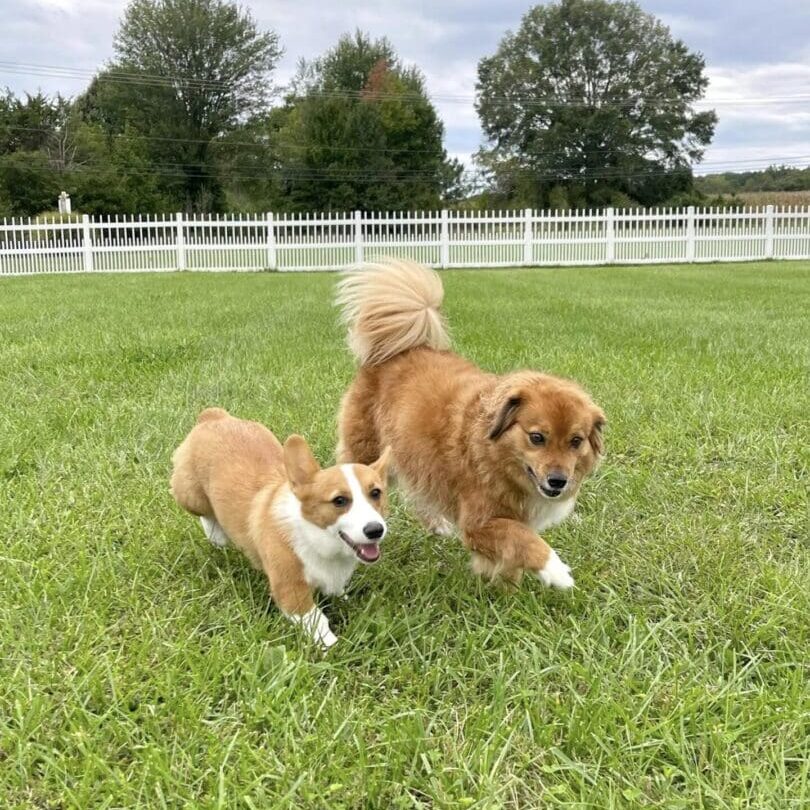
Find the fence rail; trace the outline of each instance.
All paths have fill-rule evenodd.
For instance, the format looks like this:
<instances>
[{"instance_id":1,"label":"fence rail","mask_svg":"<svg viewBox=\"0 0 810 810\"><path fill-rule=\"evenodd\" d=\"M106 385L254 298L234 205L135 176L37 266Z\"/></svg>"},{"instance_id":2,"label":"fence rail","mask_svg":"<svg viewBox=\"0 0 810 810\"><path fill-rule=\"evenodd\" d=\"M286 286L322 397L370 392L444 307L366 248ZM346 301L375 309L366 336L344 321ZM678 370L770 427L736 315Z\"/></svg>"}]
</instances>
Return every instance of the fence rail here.
<instances>
[{"instance_id":1,"label":"fence rail","mask_svg":"<svg viewBox=\"0 0 810 810\"><path fill-rule=\"evenodd\" d=\"M437 267L627 264L810 258L810 207L768 207L757 208L714 208L614 209L563 212L534 210L486 212L448 211L381 213L199 216L178 214L174 215L89 218L67 221L54 218L4 221L0 228L0 275L21 275L41 273L200 270L277 270L281 271L332 270L395 253Z\"/></svg>"}]
</instances>

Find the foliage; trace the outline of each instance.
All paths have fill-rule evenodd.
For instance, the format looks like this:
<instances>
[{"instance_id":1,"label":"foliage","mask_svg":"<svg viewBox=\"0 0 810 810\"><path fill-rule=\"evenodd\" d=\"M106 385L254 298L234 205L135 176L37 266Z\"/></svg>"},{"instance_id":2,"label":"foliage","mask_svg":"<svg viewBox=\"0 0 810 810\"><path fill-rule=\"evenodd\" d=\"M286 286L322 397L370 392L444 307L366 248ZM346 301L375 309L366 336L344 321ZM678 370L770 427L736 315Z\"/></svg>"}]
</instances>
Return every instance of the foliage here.
<instances>
[{"instance_id":1,"label":"foliage","mask_svg":"<svg viewBox=\"0 0 810 810\"><path fill-rule=\"evenodd\" d=\"M766 191L810 191L810 168L800 168L784 166L772 166L762 171L729 172L698 177L695 181L696 187L706 194L733 194Z\"/></svg>"},{"instance_id":2,"label":"foliage","mask_svg":"<svg viewBox=\"0 0 810 810\"><path fill-rule=\"evenodd\" d=\"M102 124L107 132L115 136L131 132L149 138L149 156L153 172L161 178L161 187L181 206L201 210L219 210L224 206L223 184L215 157L216 143L250 117L266 109L271 89L269 78L282 51L276 33L259 31L249 12L230 0L131 0L114 41L116 59L109 69L99 75L89 90L83 106L87 119Z\"/></svg>"},{"instance_id":3,"label":"foliage","mask_svg":"<svg viewBox=\"0 0 810 810\"><path fill-rule=\"evenodd\" d=\"M505 197L542 207L554 187L564 187L569 205L608 205L616 191L643 204L654 204L691 189L690 163L699 160L712 136L716 117L713 112L696 112L693 105L702 97L708 82L703 58L672 37L667 27L633 3L602 0L562 0L554 4L533 7L525 14L518 32L505 35L496 53L479 62L476 106L490 145L479 153L479 164L490 173L495 189Z\"/></svg>"},{"instance_id":4,"label":"foliage","mask_svg":"<svg viewBox=\"0 0 810 810\"><path fill-rule=\"evenodd\" d=\"M343 35L336 46L314 62L301 65L285 110L286 119L276 134L284 193L293 209L305 210L398 209L436 207L445 198L456 192L461 172L459 163L448 159L442 144L444 128L427 96L421 71L403 66L387 39L373 40L359 30L353 36Z\"/></svg>"},{"instance_id":5,"label":"foliage","mask_svg":"<svg viewBox=\"0 0 810 810\"><path fill-rule=\"evenodd\" d=\"M784 206L810 206L810 190L806 191L771 191L749 192L739 192L732 195L727 195L721 198L735 205L761 206L765 205Z\"/></svg>"},{"instance_id":6,"label":"foliage","mask_svg":"<svg viewBox=\"0 0 810 810\"><path fill-rule=\"evenodd\" d=\"M146 212L165 210L172 206L172 199L159 190L159 176L154 173L147 147L147 141L134 133L107 134L99 124L87 122L82 116L83 106L58 97L51 99L40 94L21 100L8 94L0 102L0 215L33 216L42 211L52 209L61 190L71 194L73 208L87 213Z\"/></svg>"},{"instance_id":7,"label":"foliage","mask_svg":"<svg viewBox=\"0 0 810 810\"><path fill-rule=\"evenodd\" d=\"M69 106L67 101L59 96L52 100L42 94L28 95L22 100L7 91L0 99L0 213L4 216L30 216L43 209L52 207L61 189L58 175L59 161L64 155L61 142L54 135L65 119Z\"/></svg>"},{"instance_id":8,"label":"foliage","mask_svg":"<svg viewBox=\"0 0 810 810\"><path fill-rule=\"evenodd\" d=\"M45 209L52 208L61 190L58 176L50 164L46 155L40 151L25 151L21 150L0 156L0 201L5 197L6 215L18 217L30 216Z\"/></svg>"}]
</instances>

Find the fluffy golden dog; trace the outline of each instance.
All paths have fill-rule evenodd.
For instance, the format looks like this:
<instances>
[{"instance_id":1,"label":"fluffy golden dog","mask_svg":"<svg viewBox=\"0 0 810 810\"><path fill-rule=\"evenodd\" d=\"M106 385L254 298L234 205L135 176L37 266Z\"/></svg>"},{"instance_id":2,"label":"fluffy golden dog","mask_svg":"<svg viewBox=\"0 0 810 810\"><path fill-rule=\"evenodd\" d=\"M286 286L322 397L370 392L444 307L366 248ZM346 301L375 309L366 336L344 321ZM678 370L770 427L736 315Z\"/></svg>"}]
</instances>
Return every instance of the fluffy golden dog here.
<instances>
[{"instance_id":1,"label":"fluffy golden dog","mask_svg":"<svg viewBox=\"0 0 810 810\"><path fill-rule=\"evenodd\" d=\"M391 447L391 466L400 484L412 498L422 522L438 534L450 534L455 524L466 547L472 552L474 572L518 583L525 569L535 573L545 584L565 589L574 585L569 568L536 532L557 524L571 514L581 485L594 468L602 451L603 412L576 383L535 371L520 371L502 376L486 373L453 352L440 310L444 292L438 274L413 262L390 260L349 271L340 282L337 300L349 329L349 345L362 367L343 398L339 419L339 458L371 463L387 445Z\"/></svg>"}]
</instances>

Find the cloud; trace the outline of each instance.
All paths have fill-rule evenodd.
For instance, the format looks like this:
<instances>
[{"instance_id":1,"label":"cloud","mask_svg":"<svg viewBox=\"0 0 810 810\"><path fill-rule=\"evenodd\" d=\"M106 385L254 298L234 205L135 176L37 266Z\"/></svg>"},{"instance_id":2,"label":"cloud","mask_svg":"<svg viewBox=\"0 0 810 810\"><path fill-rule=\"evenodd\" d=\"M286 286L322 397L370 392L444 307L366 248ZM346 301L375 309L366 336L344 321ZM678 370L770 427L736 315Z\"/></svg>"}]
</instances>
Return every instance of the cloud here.
<instances>
[{"instance_id":1,"label":"cloud","mask_svg":"<svg viewBox=\"0 0 810 810\"><path fill-rule=\"evenodd\" d=\"M714 142L706 153L706 166L701 172L763 167L769 163L810 164L810 58L805 62L788 62L740 67L711 67L708 71L710 83L706 96L706 106L715 108L719 116Z\"/></svg>"},{"instance_id":2,"label":"cloud","mask_svg":"<svg viewBox=\"0 0 810 810\"><path fill-rule=\"evenodd\" d=\"M810 94L810 2L799 0L770 0L766 8L754 0L736 0L732 3L708 3L703 0L640 0L643 9L661 18L690 48L704 53L710 79L707 102L717 110L719 119L715 140L706 153L706 166L731 161L810 153L810 99L802 103L777 100L790 95ZM283 84L293 75L299 57L313 58L334 44L340 34L360 27L375 36L387 36L405 62L418 65L425 73L428 88L445 123L447 150L468 160L483 140L472 101L478 59L494 52L507 29L516 29L532 0L446 0L431 4L402 0L344 0L340 3L325 3L320 0L243 0L261 27L277 31L286 50L275 79ZM0 52L4 61L63 66L94 72L112 56L112 39L127 0L0 0ZM71 80L0 69L0 87L7 85L17 93L40 90L72 95L82 91L87 80Z\"/></svg>"}]
</instances>

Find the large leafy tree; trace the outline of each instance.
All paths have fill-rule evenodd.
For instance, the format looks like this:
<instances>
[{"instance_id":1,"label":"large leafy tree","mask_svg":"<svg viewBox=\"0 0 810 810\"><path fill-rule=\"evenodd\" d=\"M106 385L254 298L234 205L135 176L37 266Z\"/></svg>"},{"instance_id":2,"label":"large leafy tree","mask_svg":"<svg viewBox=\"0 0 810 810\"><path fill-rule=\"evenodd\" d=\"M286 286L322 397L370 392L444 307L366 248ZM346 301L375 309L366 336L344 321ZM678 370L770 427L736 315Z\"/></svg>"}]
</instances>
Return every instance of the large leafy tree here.
<instances>
[{"instance_id":1,"label":"large leafy tree","mask_svg":"<svg viewBox=\"0 0 810 810\"><path fill-rule=\"evenodd\" d=\"M496 188L505 197L537 205L549 204L549 199L576 204L603 204L629 198L650 205L691 188L691 164L700 159L713 134L716 117L712 111L696 111L695 104L703 95L708 82L703 57L672 36L668 28L633 2L602 0L562 0L553 4L533 7L526 13L517 32L506 34L495 54L479 62L476 105L489 145L478 154L481 165L491 173Z\"/></svg>"},{"instance_id":2,"label":"large leafy tree","mask_svg":"<svg viewBox=\"0 0 810 810\"><path fill-rule=\"evenodd\" d=\"M404 209L436 206L457 184L461 166L448 158L442 143L444 127L426 93L424 79L418 68L404 66L386 39L374 40L358 30L354 35L343 35L335 47L314 62L301 65L282 117L276 117L277 130L273 134L281 176L282 192L289 207L299 209Z\"/></svg>"},{"instance_id":3,"label":"large leafy tree","mask_svg":"<svg viewBox=\"0 0 810 810\"><path fill-rule=\"evenodd\" d=\"M219 209L225 204L216 152L218 143L267 106L271 89L270 76L282 52L275 32L261 32L249 12L230 0L131 0L114 41L115 62L94 81L84 101L86 119L104 126L110 135L133 134L148 138L153 173L160 176L167 192L183 206L198 209Z\"/></svg>"}]
</instances>

